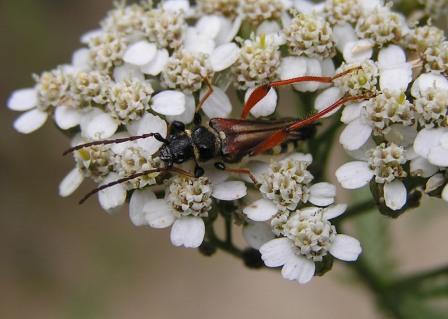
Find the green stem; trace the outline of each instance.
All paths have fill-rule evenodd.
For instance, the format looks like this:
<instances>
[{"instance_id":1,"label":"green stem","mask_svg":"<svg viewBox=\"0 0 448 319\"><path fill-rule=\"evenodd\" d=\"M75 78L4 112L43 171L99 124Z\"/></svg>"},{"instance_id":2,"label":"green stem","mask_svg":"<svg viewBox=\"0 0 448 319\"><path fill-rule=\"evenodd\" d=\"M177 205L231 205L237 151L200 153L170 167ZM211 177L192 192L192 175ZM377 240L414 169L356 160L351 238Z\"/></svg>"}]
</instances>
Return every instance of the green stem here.
<instances>
[{"instance_id":1,"label":"green stem","mask_svg":"<svg viewBox=\"0 0 448 319\"><path fill-rule=\"evenodd\" d=\"M232 216L231 214L227 214L225 217L225 240L227 244L233 245L232 240Z\"/></svg>"},{"instance_id":2,"label":"green stem","mask_svg":"<svg viewBox=\"0 0 448 319\"><path fill-rule=\"evenodd\" d=\"M448 266L445 266L429 271L410 276L406 278L401 279L392 284L393 287L399 289L403 289L408 288L411 286L418 285L422 283L424 281L429 279L433 279L439 277L439 276L448 275Z\"/></svg>"},{"instance_id":3,"label":"green stem","mask_svg":"<svg viewBox=\"0 0 448 319\"><path fill-rule=\"evenodd\" d=\"M399 319L405 319L405 315L401 312L400 305L399 296L396 296L394 292L389 290L381 278L374 273L366 263L362 257L357 262L353 263L353 269L361 280L374 295L379 305L386 311L391 314L394 318Z\"/></svg>"},{"instance_id":4,"label":"green stem","mask_svg":"<svg viewBox=\"0 0 448 319\"><path fill-rule=\"evenodd\" d=\"M214 229L213 222L206 223L206 235L209 242L218 249L228 253L238 258L242 258L243 251L234 246L232 239L231 226L231 217L230 220L230 230L228 230L228 223L226 217L226 240L224 241L218 238L216 234Z\"/></svg>"}]
</instances>

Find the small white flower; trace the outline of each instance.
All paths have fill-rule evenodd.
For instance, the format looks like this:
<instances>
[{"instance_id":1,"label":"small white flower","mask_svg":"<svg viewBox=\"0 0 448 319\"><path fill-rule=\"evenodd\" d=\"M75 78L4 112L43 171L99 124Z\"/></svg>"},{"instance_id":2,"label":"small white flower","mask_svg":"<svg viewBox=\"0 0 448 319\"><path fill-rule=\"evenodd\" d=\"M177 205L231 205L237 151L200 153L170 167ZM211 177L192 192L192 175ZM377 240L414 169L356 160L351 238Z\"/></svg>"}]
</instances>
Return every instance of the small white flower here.
<instances>
[{"instance_id":1,"label":"small white flower","mask_svg":"<svg viewBox=\"0 0 448 319\"><path fill-rule=\"evenodd\" d=\"M375 183L384 184L384 195L386 206L393 210L399 210L406 204L407 196L407 192L403 182L399 179L407 176L403 166L407 161L404 149L394 144L382 144L368 151L369 157L368 162L362 161L355 161L344 164L336 171L336 177L343 188L348 189L357 189L365 186L375 177Z\"/></svg>"},{"instance_id":2,"label":"small white flower","mask_svg":"<svg viewBox=\"0 0 448 319\"><path fill-rule=\"evenodd\" d=\"M199 247L203 240L205 233L205 225L202 218L207 217L210 210L212 201L211 199L212 187L207 178L193 179L179 176L175 176L169 181L169 185L165 199L157 199L155 195L150 191L139 192L135 200L131 199L132 206L131 217L135 225L148 225L154 228L166 228L172 225L171 234L171 242L176 246L183 246L187 248L195 248Z\"/></svg>"},{"instance_id":3,"label":"small white flower","mask_svg":"<svg viewBox=\"0 0 448 319\"><path fill-rule=\"evenodd\" d=\"M277 214L288 210L292 211L297 209L301 205L309 203L323 207L333 204L336 196L336 186L324 182L311 185L313 177L307 169L312 160L303 154L294 154L278 162L273 162L267 170L264 166L264 173L260 174L260 191L264 198L255 201L243 209L243 213L250 219L254 221L267 221L273 218Z\"/></svg>"},{"instance_id":4,"label":"small white flower","mask_svg":"<svg viewBox=\"0 0 448 319\"><path fill-rule=\"evenodd\" d=\"M314 275L315 271L315 261L320 261L323 257L329 253L340 260L348 261L352 261L356 260L361 252L361 247L359 241L352 237L345 235L337 234L335 228L330 222L331 219L340 215L344 212L346 205L341 207L326 209L311 207L296 211L287 220L284 227L284 237L274 239L261 246L260 251L264 263L269 267L282 267L282 274L283 278L296 281L300 284L308 283Z\"/></svg>"}]
</instances>

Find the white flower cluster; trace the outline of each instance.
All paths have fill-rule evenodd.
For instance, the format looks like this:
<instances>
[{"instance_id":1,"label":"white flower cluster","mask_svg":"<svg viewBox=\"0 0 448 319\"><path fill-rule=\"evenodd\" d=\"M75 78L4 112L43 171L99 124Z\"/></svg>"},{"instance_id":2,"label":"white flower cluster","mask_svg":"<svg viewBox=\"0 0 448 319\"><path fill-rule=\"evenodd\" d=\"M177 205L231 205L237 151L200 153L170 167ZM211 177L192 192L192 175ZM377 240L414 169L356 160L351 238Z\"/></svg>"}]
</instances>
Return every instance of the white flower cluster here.
<instances>
[{"instance_id":1,"label":"white flower cluster","mask_svg":"<svg viewBox=\"0 0 448 319\"><path fill-rule=\"evenodd\" d=\"M448 200L448 43L443 31L428 23L408 25L404 16L382 0L328 0L317 3L305 0L199 0L192 4L186 0L165 0L154 6L150 0L136 4L117 4L100 23L100 28L81 37L83 47L75 52L70 63L35 76L34 87L15 91L7 102L11 110L25 112L13 123L18 132L27 134L36 131L51 117L59 128L72 137L72 147L87 143L91 146L74 151L75 167L60 184L60 195L69 197L87 177L100 185L99 202L106 211L113 211L129 200L131 221L136 225L163 228L171 226L171 241L175 246L199 247L207 237L206 230L227 201L237 207L232 214L237 216L242 209L245 220L244 234L251 247L259 250L266 267L282 267L282 276L305 284L318 272L318 268L334 257L348 261L356 260L361 251L359 242L352 237L338 234L331 220L345 212L347 205L335 205L336 187L328 183L313 183L312 156L294 152L271 164L260 161L240 164L251 171L258 199L246 206L247 179L230 179L230 172L239 173L246 170L219 170L211 163L204 164L205 175L197 179L190 176L194 163L178 160L173 171L163 151L180 121L186 126L183 137L191 143L194 139L195 115L198 109L209 118L227 118L234 114L230 96L232 87L247 102L260 93L257 87L269 88L249 112L255 118L284 118L276 86L287 83L307 98L313 95L315 110L320 111L342 99L346 101L341 118L344 128L339 138L340 144L354 160L343 165L334 174L345 189L355 189L370 185L381 211L396 217L406 209L411 192L419 191ZM220 148L229 141L224 132L214 132ZM199 159L200 147L192 147L190 159ZM302 77L316 80L306 81L285 81ZM299 143L300 151L314 152ZM317 119L337 114L335 109ZM101 143L105 140L122 140L120 143ZM251 131L250 137L258 135L259 131Z\"/></svg>"},{"instance_id":2,"label":"white flower cluster","mask_svg":"<svg viewBox=\"0 0 448 319\"><path fill-rule=\"evenodd\" d=\"M329 254L341 260L350 261L356 260L361 252L360 243L354 238L344 235L337 234L335 226L331 224L331 219L342 215L348 207L344 204L335 205L336 187L328 183L321 183L311 184L314 178L307 169L312 161L312 156L308 154L293 154L280 161L274 162L260 174L262 179L260 188L263 198L255 201L243 210L249 221L244 233L245 237L253 248L259 249L263 260L268 267L282 267L282 275L285 279L294 280L302 284L306 283L312 279L316 271L316 263L321 262Z\"/></svg>"}]
</instances>

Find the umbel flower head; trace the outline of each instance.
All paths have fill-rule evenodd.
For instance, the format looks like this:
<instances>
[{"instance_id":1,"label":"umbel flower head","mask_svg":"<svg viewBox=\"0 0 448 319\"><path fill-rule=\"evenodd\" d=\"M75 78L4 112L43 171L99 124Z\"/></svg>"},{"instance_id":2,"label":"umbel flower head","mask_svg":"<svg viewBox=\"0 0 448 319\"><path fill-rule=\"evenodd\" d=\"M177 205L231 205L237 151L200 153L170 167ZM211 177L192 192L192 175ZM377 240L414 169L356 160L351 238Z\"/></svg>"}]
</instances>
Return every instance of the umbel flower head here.
<instances>
[{"instance_id":1,"label":"umbel flower head","mask_svg":"<svg viewBox=\"0 0 448 319\"><path fill-rule=\"evenodd\" d=\"M23 112L14 123L15 130L25 134L35 132L50 119L70 138L74 162L73 168L61 182L58 193L64 197L73 194L85 179L90 179L98 186L88 195L97 194L101 208L111 214L128 201L130 219L134 225L155 228L170 228L172 245L199 249L208 254L218 248L233 252L235 256L258 257L255 266L282 267L282 277L304 284L329 270L334 258L354 262L361 253L361 244L354 238L338 233L339 220L350 217L345 204L336 204L337 186L350 190L368 186L381 213L395 218L418 204L422 193L448 201L448 47L445 33L426 18L441 10L440 1L426 1L421 21L412 24L390 4L380 0L326 0L319 3L303 0L224 1L220 0L168 0L164 1L144 1L134 4L118 3L99 24L99 28L81 36L82 46L68 63L34 76L32 87L14 91L6 104L10 110ZM351 159L334 171L329 168L331 148L339 143ZM232 222L241 228L251 250L246 254L232 242ZM224 219L227 238L222 239L214 233L220 219ZM295 95L283 95L290 84ZM335 176L339 185L325 182Z\"/></svg>"}]
</instances>

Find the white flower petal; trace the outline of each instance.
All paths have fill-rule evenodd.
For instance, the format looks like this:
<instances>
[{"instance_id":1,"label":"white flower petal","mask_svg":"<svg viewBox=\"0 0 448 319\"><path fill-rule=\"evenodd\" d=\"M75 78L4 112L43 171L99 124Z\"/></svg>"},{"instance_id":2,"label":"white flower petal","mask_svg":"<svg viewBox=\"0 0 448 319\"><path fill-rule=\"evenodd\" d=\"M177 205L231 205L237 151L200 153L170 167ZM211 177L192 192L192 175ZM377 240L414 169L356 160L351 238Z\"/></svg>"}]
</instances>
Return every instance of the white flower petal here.
<instances>
[{"instance_id":1,"label":"white flower petal","mask_svg":"<svg viewBox=\"0 0 448 319\"><path fill-rule=\"evenodd\" d=\"M353 26L348 23L342 23L344 24L339 24L333 27L333 40L335 41L336 45L336 46L340 52L343 52L345 47L348 43L357 41L358 37L357 39L356 33L353 27Z\"/></svg>"},{"instance_id":2,"label":"white flower petal","mask_svg":"<svg viewBox=\"0 0 448 319\"><path fill-rule=\"evenodd\" d=\"M120 206L124 204L126 200L127 192L125 187L123 184L119 184L100 191L98 195L99 202L102 208L107 211ZM113 173L108 175L104 182L99 185L101 186L116 181L120 178L117 174Z\"/></svg>"},{"instance_id":3,"label":"white flower petal","mask_svg":"<svg viewBox=\"0 0 448 319\"><path fill-rule=\"evenodd\" d=\"M220 33L216 39L216 43L218 44L222 44L230 42L234 39L239 32L240 29L242 24L243 20L241 16L239 16L234 19L233 23L231 23L231 27L229 28L224 25L223 26Z\"/></svg>"},{"instance_id":4,"label":"white flower petal","mask_svg":"<svg viewBox=\"0 0 448 319\"><path fill-rule=\"evenodd\" d=\"M141 135L151 133L158 133L165 138L168 130L167 123L158 116L148 113L143 116L143 118L135 122L128 126L128 130L131 135ZM136 142L138 146L144 149L148 153L146 154L150 156L157 152L163 143L158 141L153 137L145 139L139 140Z\"/></svg>"},{"instance_id":5,"label":"white flower petal","mask_svg":"<svg viewBox=\"0 0 448 319\"><path fill-rule=\"evenodd\" d=\"M288 263L283 266L282 271L282 277L288 280L296 280L300 284L305 284L309 282L313 278L315 271L315 265L313 261L309 260L304 257L299 256L295 256L286 262Z\"/></svg>"},{"instance_id":6,"label":"white flower petal","mask_svg":"<svg viewBox=\"0 0 448 319\"><path fill-rule=\"evenodd\" d=\"M213 190L212 196L219 200L229 201L236 200L242 198L247 195L247 188L244 182L236 181L228 181L230 182L225 182L221 184L216 185Z\"/></svg>"},{"instance_id":7,"label":"white flower petal","mask_svg":"<svg viewBox=\"0 0 448 319\"><path fill-rule=\"evenodd\" d=\"M341 234L338 234L329 250L332 255L337 258L344 261L356 261L361 253L362 249L359 241L353 237Z\"/></svg>"},{"instance_id":8,"label":"white flower petal","mask_svg":"<svg viewBox=\"0 0 448 319\"><path fill-rule=\"evenodd\" d=\"M439 170L438 167L433 165L428 161L424 158L419 156L411 161L410 164L410 170L412 175L414 176L418 176L426 178L428 178L434 175Z\"/></svg>"},{"instance_id":9,"label":"white flower petal","mask_svg":"<svg viewBox=\"0 0 448 319\"><path fill-rule=\"evenodd\" d=\"M171 241L174 246L178 247L183 246L187 248L195 248L199 247L202 243L204 238L205 232L205 226L204 222L201 218L197 217L183 217L175 221L171 230Z\"/></svg>"},{"instance_id":10,"label":"white flower petal","mask_svg":"<svg viewBox=\"0 0 448 319\"><path fill-rule=\"evenodd\" d=\"M412 67L410 64L406 64L401 68L392 69L388 70L380 70L380 88L383 90L387 89L387 90L395 92L402 92L406 91L409 84L412 80Z\"/></svg>"},{"instance_id":11,"label":"white flower petal","mask_svg":"<svg viewBox=\"0 0 448 319\"><path fill-rule=\"evenodd\" d=\"M110 145L111 149L114 154L120 155L130 147L134 145L134 142L132 141L127 141L129 142L119 143L118 143ZM115 134L110 138L113 139L117 139L128 138L131 136L126 132L120 132Z\"/></svg>"},{"instance_id":12,"label":"white flower petal","mask_svg":"<svg viewBox=\"0 0 448 319\"><path fill-rule=\"evenodd\" d=\"M310 14L316 9L316 5L310 1L306 0L294 0L293 4L295 9L301 13Z\"/></svg>"},{"instance_id":13,"label":"white flower petal","mask_svg":"<svg viewBox=\"0 0 448 319\"><path fill-rule=\"evenodd\" d=\"M257 180L259 182L262 178L264 173L267 172L270 166L269 163L263 161L257 160L252 160L248 162L247 167ZM254 184L253 183L249 176L245 175L244 175L240 177L248 183Z\"/></svg>"},{"instance_id":14,"label":"white flower petal","mask_svg":"<svg viewBox=\"0 0 448 319\"><path fill-rule=\"evenodd\" d=\"M366 14L376 8L376 7L384 5L384 1L382 0L358 0L358 1L362 8L365 14Z\"/></svg>"},{"instance_id":15,"label":"white flower petal","mask_svg":"<svg viewBox=\"0 0 448 319\"><path fill-rule=\"evenodd\" d=\"M248 206L244 208L243 213L250 219L254 221L267 221L271 219L278 211L277 206L271 201L267 199L259 199Z\"/></svg>"},{"instance_id":16,"label":"white flower petal","mask_svg":"<svg viewBox=\"0 0 448 319\"><path fill-rule=\"evenodd\" d=\"M284 265L289 260L295 256L293 249L293 243L287 238L278 238L270 241L265 244L260 248L260 252L262 256L262 259L267 267L278 267Z\"/></svg>"},{"instance_id":17,"label":"white flower petal","mask_svg":"<svg viewBox=\"0 0 448 319\"><path fill-rule=\"evenodd\" d=\"M162 2L162 8L168 11L183 11L187 14L190 9L190 4L188 0L166 0Z\"/></svg>"},{"instance_id":18,"label":"white flower petal","mask_svg":"<svg viewBox=\"0 0 448 319\"><path fill-rule=\"evenodd\" d=\"M143 74L147 74L149 75L156 76L160 74L167 63L169 59L169 54L167 50L166 49L162 49L157 51L155 58L147 64L143 65L140 69Z\"/></svg>"},{"instance_id":19,"label":"white flower petal","mask_svg":"<svg viewBox=\"0 0 448 319\"><path fill-rule=\"evenodd\" d=\"M185 34L184 39L184 49L192 53L201 53L211 55L215 47L215 41L207 35L200 32L194 28L190 27Z\"/></svg>"},{"instance_id":20,"label":"white flower petal","mask_svg":"<svg viewBox=\"0 0 448 319\"><path fill-rule=\"evenodd\" d=\"M87 48L81 48L74 52L72 56L72 65L76 68L80 70L88 70L90 67L90 50Z\"/></svg>"},{"instance_id":21,"label":"white flower petal","mask_svg":"<svg viewBox=\"0 0 448 319\"><path fill-rule=\"evenodd\" d=\"M431 164L442 167L448 167L448 148L447 148L440 146L436 146L431 149L428 155L428 160Z\"/></svg>"},{"instance_id":22,"label":"white flower petal","mask_svg":"<svg viewBox=\"0 0 448 319\"><path fill-rule=\"evenodd\" d=\"M306 60L306 67L307 65L306 75L313 76L322 76L322 66L320 60L311 58L305 58ZM306 82L295 84L293 85L294 89L300 92L313 92L319 89L321 85L322 84L318 82L314 82L310 81L312 82Z\"/></svg>"},{"instance_id":23,"label":"white flower petal","mask_svg":"<svg viewBox=\"0 0 448 319\"><path fill-rule=\"evenodd\" d=\"M166 90L159 93L152 98L152 110L160 114L164 115L173 116L180 115L184 113L186 109L185 104L186 106L186 97L182 92L170 90Z\"/></svg>"},{"instance_id":24,"label":"white flower petal","mask_svg":"<svg viewBox=\"0 0 448 319\"><path fill-rule=\"evenodd\" d=\"M193 122L194 117L196 109L196 105L195 98L190 94L185 94L186 103L185 104L185 110L182 114L175 116L166 116L167 122L171 123L175 121L179 121L185 124L189 124Z\"/></svg>"},{"instance_id":25,"label":"white flower petal","mask_svg":"<svg viewBox=\"0 0 448 319\"><path fill-rule=\"evenodd\" d=\"M252 108L250 112L253 116L257 118L260 117L265 117L273 114L275 111L277 104L278 99L276 90L274 88L270 88L270 89L267 95L262 99ZM256 88L252 88L248 90L247 89L245 96L245 102L247 102L252 93L255 89Z\"/></svg>"},{"instance_id":26,"label":"white flower petal","mask_svg":"<svg viewBox=\"0 0 448 319\"><path fill-rule=\"evenodd\" d=\"M401 146L407 147L413 144L415 139L417 135L417 131L415 127L410 126L406 126L399 124L393 124L395 125L391 125L385 137L388 142L394 143Z\"/></svg>"},{"instance_id":27,"label":"white flower petal","mask_svg":"<svg viewBox=\"0 0 448 319\"><path fill-rule=\"evenodd\" d=\"M370 170L367 162L359 161L354 161L345 164L340 167L336 172L336 176L338 180L341 184L343 188L348 189L357 189L363 187L368 184L375 174Z\"/></svg>"},{"instance_id":28,"label":"white flower petal","mask_svg":"<svg viewBox=\"0 0 448 319\"><path fill-rule=\"evenodd\" d=\"M340 136L340 142L346 150L352 151L360 148L367 142L370 137L373 130L371 126L366 123L360 118L359 118L349 123L347 127L343 131Z\"/></svg>"},{"instance_id":29,"label":"white flower petal","mask_svg":"<svg viewBox=\"0 0 448 319\"><path fill-rule=\"evenodd\" d=\"M26 111L31 109L37 106L37 92L35 88L25 88L27 89L22 89L14 91L10 97L7 102L7 107L12 110L17 111Z\"/></svg>"},{"instance_id":30,"label":"white flower petal","mask_svg":"<svg viewBox=\"0 0 448 319\"><path fill-rule=\"evenodd\" d=\"M216 48L212 53L209 58L210 65L215 72L219 72L228 68L234 64L238 59L240 50L238 46L234 43L226 43Z\"/></svg>"},{"instance_id":31,"label":"white flower petal","mask_svg":"<svg viewBox=\"0 0 448 319\"><path fill-rule=\"evenodd\" d=\"M336 73L336 68L334 62L331 58L328 58L321 61L322 76L330 77L335 75ZM320 85L320 89L324 89L328 88L332 86L332 84L328 84L322 83Z\"/></svg>"},{"instance_id":32,"label":"white flower petal","mask_svg":"<svg viewBox=\"0 0 448 319\"><path fill-rule=\"evenodd\" d=\"M20 133L27 134L31 133L35 131L44 125L48 117L48 113L40 111L39 109L33 109L26 112L21 115L15 120L14 124L14 128Z\"/></svg>"},{"instance_id":33,"label":"white flower petal","mask_svg":"<svg viewBox=\"0 0 448 319\"><path fill-rule=\"evenodd\" d=\"M252 249L253 248L259 250L261 246L262 246L266 243L275 238L273 233L269 224L262 222L251 222L243 228L243 235L246 241Z\"/></svg>"},{"instance_id":34,"label":"white flower petal","mask_svg":"<svg viewBox=\"0 0 448 319\"><path fill-rule=\"evenodd\" d=\"M446 184L445 176L443 174L439 173L431 177L427 182L425 186L425 192L428 193L432 192L436 190Z\"/></svg>"},{"instance_id":35,"label":"white flower petal","mask_svg":"<svg viewBox=\"0 0 448 319\"><path fill-rule=\"evenodd\" d=\"M406 62L406 54L404 50L400 47L396 45L391 45L389 46L384 48L379 51L378 58L378 65L380 69L390 68L394 68Z\"/></svg>"},{"instance_id":36,"label":"white flower petal","mask_svg":"<svg viewBox=\"0 0 448 319\"><path fill-rule=\"evenodd\" d=\"M210 118L228 118L232 111L232 105L230 100L226 93L219 87L213 86L213 92L205 102L202 107L203 112ZM208 91L208 87L202 90L200 96L201 100L205 96Z\"/></svg>"},{"instance_id":37,"label":"white flower petal","mask_svg":"<svg viewBox=\"0 0 448 319\"><path fill-rule=\"evenodd\" d=\"M309 164L310 164L313 162L313 158L312 154L297 153L293 153L287 156L286 156L284 160L292 160L305 162Z\"/></svg>"},{"instance_id":38,"label":"white flower petal","mask_svg":"<svg viewBox=\"0 0 448 319\"><path fill-rule=\"evenodd\" d=\"M357 150L349 151L346 150L346 153L351 157L356 160L363 161L368 161L370 157L368 153L368 151L372 149L377 147L377 145L371 136L364 145L358 149Z\"/></svg>"},{"instance_id":39,"label":"white flower petal","mask_svg":"<svg viewBox=\"0 0 448 319\"><path fill-rule=\"evenodd\" d=\"M154 43L150 43L146 41L139 41L129 46L123 56L123 60L127 63L138 66L143 66L149 63L156 57L157 51L157 47Z\"/></svg>"},{"instance_id":40,"label":"white flower petal","mask_svg":"<svg viewBox=\"0 0 448 319\"><path fill-rule=\"evenodd\" d=\"M341 98L344 94L343 94L342 90L336 87L330 87L322 92L317 96L315 101L314 108L318 111L320 111L331 105ZM339 109L336 109L331 112L322 117L324 118L329 117L336 113Z\"/></svg>"},{"instance_id":41,"label":"white flower petal","mask_svg":"<svg viewBox=\"0 0 448 319\"><path fill-rule=\"evenodd\" d=\"M217 37L221 30L222 24L221 20L222 21L220 17L216 15L203 15L205 16L201 16L197 22L195 27L197 31L211 39L215 39Z\"/></svg>"},{"instance_id":42,"label":"white flower petal","mask_svg":"<svg viewBox=\"0 0 448 319\"><path fill-rule=\"evenodd\" d=\"M323 183L318 183L311 186L310 189L310 196L309 201L313 204L317 206L327 206L333 204L335 199L336 193L336 186L333 185L329 183L321 182Z\"/></svg>"},{"instance_id":43,"label":"white flower petal","mask_svg":"<svg viewBox=\"0 0 448 319\"><path fill-rule=\"evenodd\" d=\"M358 40L346 43L343 49L343 53L344 59L347 63L361 63L371 58L373 54L373 50L374 44L369 40Z\"/></svg>"},{"instance_id":44,"label":"white flower petal","mask_svg":"<svg viewBox=\"0 0 448 319\"><path fill-rule=\"evenodd\" d=\"M267 35L272 33L276 33L282 30L279 24L275 21L265 20L258 26L256 33L257 35L261 35L263 34Z\"/></svg>"},{"instance_id":45,"label":"white flower petal","mask_svg":"<svg viewBox=\"0 0 448 319\"><path fill-rule=\"evenodd\" d=\"M125 64L115 68L113 71L113 77L116 82L122 82L126 80L134 80L145 81L145 79L144 75L138 67L129 64Z\"/></svg>"},{"instance_id":46,"label":"white flower petal","mask_svg":"<svg viewBox=\"0 0 448 319\"><path fill-rule=\"evenodd\" d=\"M331 219L335 218L345 213L345 212L347 208L347 204L336 204L338 205L333 205L326 208L324 209L326 218L330 220Z\"/></svg>"},{"instance_id":47,"label":"white flower petal","mask_svg":"<svg viewBox=\"0 0 448 319\"><path fill-rule=\"evenodd\" d=\"M448 130L448 129L444 128L437 129L424 129L420 131L415 139L414 144L414 151L419 155L427 159L431 150L431 149L439 145L439 142L442 137Z\"/></svg>"},{"instance_id":48,"label":"white flower petal","mask_svg":"<svg viewBox=\"0 0 448 319\"><path fill-rule=\"evenodd\" d=\"M59 128L64 129L62 130L67 130L76 126L80 124L81 119L81 115L79 110L75 108L71 107L64 106L60 106L55 109L55 113L54 115L55 121Z\"/></svg>"},{"instance_id":49,"label":"white flower petal","mask_svg":"<svg viewBox=\"0 0 448 319\"><path fill-rule=\"evenodd\" d=\"M220 184L224 182L228 179L230 175L227 171L221 170L215 168L214 163L209 163L202 166L205 171L205 175L209 180L212 185L216 185Z\"/></svg>"},{"instance_id":50,"label":"white flower petal","mask_svg":"<svg viewBox=\"0 0 448 319\"><path fill-rule=\"evenodd\" d=\"M89 31L82 35L80 40L82 44L86 44L87 46L91 40L100 36L103 34L103 30L100 28L101 29L97 29Z\"/></svg>"},{"instance_id":51,"label":"white flower petal","mask_svg":"<svg viewBox=\"0 0 448 319\"><path fill-rule=\"evenodd\" d=\"M84 179L84 177L82 173L78 168L74 168L62 181L59 186L59 195L62 197L67 197L69 196L80 186Z\"/></svg>"},{"instance_id":52,"label":"white flower petal","mask_svg":"<svg viewBox=\"0 0 448 319\"><path fill-rule=\"evenodd\" d=\"M399 210L406 204L407 198L407 191L405 185L399 180L395 180L392 182L384 184L384 195L386 206L393 210Z\"/></svg>"},{"instance_id":53,"label":"white flower petal","mask_svg":"<svg viewBox=\"0 0 448 319\"><path fill-rule=\"evenodd\" d=\"M286 57L282 59L281 64L279 68L279 76L281 80L284 80L293 78L303 76L306 74L307 70L307 58L301 57Z\"/></svg>"},{"instance_id":54,"label":"white flower petal","mask_svg":"<svg viewBox=\"0 0 448 319\"><path fill-rule=\"evenodd\" d=\"M129 214L131 222L136 226L143 226L149 224L146 217L146 213L144 211L144 207L147 203L151 201L156 200L156 195L152 191L148 190L135 190L132 195L129 205Z\"/></svg>"},{"instance_id":55,"label":"white flower petal","mask_svg":"<svg viewBox=\"0 0 448 319\"><path fill-rule=\"evenodd\" d=\"M356 119L360 117L362 109L366 103L367 102L362 102L358 103L353 103L345 106L342 113L341 120L344 124L348 124Z\"/></svg>"},{"instance_id":56,"label":"white flower petal","mask_svg":"<svg viewBox=\"0 0 448 319\"><path fill-rule=\"evenodd\" d=\"M117 131L118 127L118 123L113 119L111 115L100 110L96 108L82 116L80 121L81 129L82 136L87 139L95 140L99 140L106 139L112 136Z\"/></svg>"},{"instance_id":57,"label":"white flower petal","mask_svg":"<svg viewBox=\"0 0 448 319\"><path fill-rule=\"evenodd\" d=\"M442 192L442 199L447 202L448 202L448 183L444 188Z\"/></svg>"},{"instance_id":58,"label":"white flower petal","mask_svg":"<svg viewBox=\"0 0 448 319\"><path fill-rule=\"evenodd\" d=\"M411 89L411 94L415 97L419 97L420 93L422 93L431 88L434 88L440 90L448 90L448 80L443 75L432 73L427 73L421 75L415 80Z\"/></svg>"},{"instance_id":59,"label":"white flower petal","mask_svg":"<svg viewBox=\"0 0 448 319\"><path fill-rule=\"evenodd\" d=\"M166 228L170 226L175 222L176 218L173 213L166 200L162 199L155 199L148 200L143 207L143 213L145 216L146 222L149 226L153 228L160 229Z\"/></svg>"}]
</instances>

